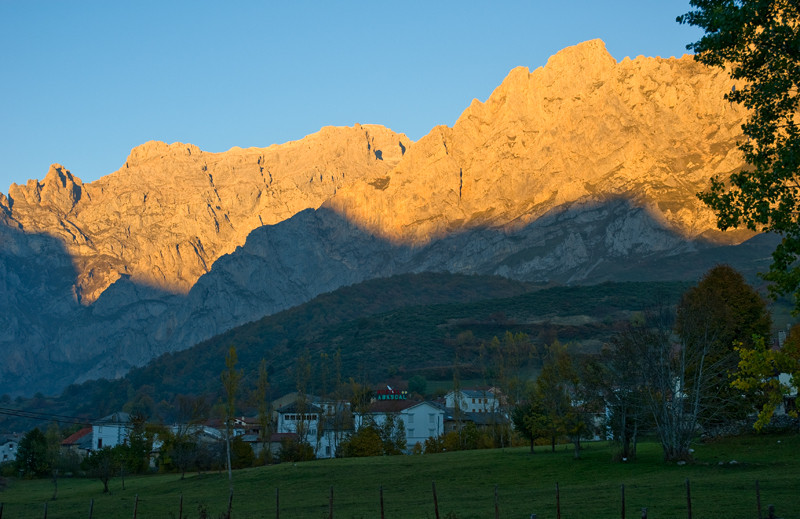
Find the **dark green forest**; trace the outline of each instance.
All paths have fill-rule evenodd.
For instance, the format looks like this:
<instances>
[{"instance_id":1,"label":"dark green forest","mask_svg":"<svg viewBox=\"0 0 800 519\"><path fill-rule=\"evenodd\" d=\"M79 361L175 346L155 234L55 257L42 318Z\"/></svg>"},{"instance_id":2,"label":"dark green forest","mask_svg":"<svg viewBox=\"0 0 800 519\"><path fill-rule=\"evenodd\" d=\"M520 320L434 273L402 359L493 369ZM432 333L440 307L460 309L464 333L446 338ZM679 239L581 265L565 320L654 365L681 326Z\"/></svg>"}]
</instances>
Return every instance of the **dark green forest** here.
<instances>
[{"instance_id":1,"label":"dark green forest","mask_svg":"<svg viewBox=\"0 0 800 519\"><path fill-rule=\"evenodd\" d=\"M636 313L655 306L674 306L689 284L681 282L610 283L588 286L546 286L524 283L498 277L424 273L372 280L324 294L307 303L236 328L184 351L166 354L116 380L98 380L70 386L58 397L39 395L29 399L2 399L10 406L39 412L81 417L90 420L124 408L136 407L156 420L173 420L177 397L205 397L212 405L220 400L222 392L220 377L228 347L236 346L243 375L240 400L243 413L248 411L248 396L256 384L258 365L265 358L269 369L270 395L272 399L295 389L295 365L301 356L313 372L309 392L323 393L338 378L345 381L353 379L363 383L407 380L416 374L434 382L452 380L455 359L462 379L480 379L483 373L480 356L481 346L506 332L527 334L536 349L557 340L568 344L573 352L595 352ZM0 429L26 429L37 424L2 415Z\"/></svg>"}]
</instances>

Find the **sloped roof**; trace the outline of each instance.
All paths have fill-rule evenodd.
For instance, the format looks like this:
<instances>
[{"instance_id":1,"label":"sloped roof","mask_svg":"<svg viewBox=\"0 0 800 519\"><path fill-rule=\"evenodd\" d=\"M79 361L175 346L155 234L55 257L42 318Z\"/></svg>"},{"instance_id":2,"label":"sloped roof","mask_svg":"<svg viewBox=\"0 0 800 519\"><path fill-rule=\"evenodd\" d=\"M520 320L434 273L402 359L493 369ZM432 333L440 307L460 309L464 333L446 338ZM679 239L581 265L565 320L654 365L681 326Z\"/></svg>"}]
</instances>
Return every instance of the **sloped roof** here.
<instances>
[{"instance_id":1,"label":"sloped roof","mask_svg":"<svg viewBox=\"0 0 800 519\"><path fill-rule=\"evenodd\" d=\"M131 424L131 418L129 413L123 412L120 411L107 416L94 423L100 425L111 424Z\"/></svg>"},{"instance_id":2,"label":"sloped roof","mask_svg":"<svg viewBox=\"0 0 800 519\"><path fill-rule=\"evenodd\" d=\"M299 407L296 402L292 402L292 403L285 405L276 411L281 414L291 413L295 413L300 412ZM324 410L310 401L305 403L305 408L302 413L322 413Z\"/></svg>"},{"instance_id":3,"label":"sloped roof","mask_svg":"<svg viewBox=\"0 0 800 519\"><path fill-rule=\"evenodd\" d=\"M499 412L493 413L489 412L487 413L467 412L462 410L460 413L462 423L468 421L480 425L488 426L489 425L497 425L509 423L509 419ZM455 410L452 408L447 408L447 411L445 419L447 421L455 421Z\"/></svg>"},{"instance_id":4,"label":"sloped roof","mask_svg":"<svg viewBox=\"0 0 800 519\"><path fill-rule=\"evenodd\" d=\"M369 409L369 413L391 413L400 412L421 403L421 401L413 400L378 400L370 404Z\"/></svg>"},{"instance_id":5,"label":"sloped roof","mask_svg":"<svg viewBox=\"0 0 800 519\"><path fill-rule=\"evenodd\" d=\"M69 436L61 442L61 446L65 446L80 445L82 439L89 435L89 442L91 439L92 427L87 427L83 428Z\"/></svg>"},{"instance_id":6,"label":"sloped roof","mask_svg":"<svg viewBox=\"0 0 800 519\"><path fill-rule=\"evenodd\" d=\"M406 410L411 409L415 407L421 406L426 404L444 413L448 412L447 411L446 407L441 403L434 401L427 400L423 401L417 401L412 403L414 404L406 408Z\"/></svg>"},{"instance_id":7,"label":"sloped roof","mask_svg":"<svg viewBox=\"0 0 800 519\"><path fill-rule=\"evenodd\" d=\"M495 388L485 387L487 388L478 388L460 389L461 393L467 398L495 398Z\"/></svg>"}]
</instances>

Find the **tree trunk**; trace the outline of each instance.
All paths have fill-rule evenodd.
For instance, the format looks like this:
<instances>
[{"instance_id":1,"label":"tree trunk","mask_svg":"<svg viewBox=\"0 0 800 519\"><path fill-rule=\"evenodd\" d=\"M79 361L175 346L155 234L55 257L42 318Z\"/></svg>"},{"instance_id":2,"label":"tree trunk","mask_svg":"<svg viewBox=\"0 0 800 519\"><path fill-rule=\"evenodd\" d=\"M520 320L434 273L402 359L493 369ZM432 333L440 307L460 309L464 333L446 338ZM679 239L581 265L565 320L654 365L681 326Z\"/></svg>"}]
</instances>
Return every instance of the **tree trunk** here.
<instances>
[{"instance_id":1,"label":"tree trunk","mask_svg":"<svg viewBox=\"0 0 800 519\"><path fill-rule=\"evenodd\" d=\"M229 488L231 495L233 492L232 470L231 463L231 457L230 434L230 424L227 428L226 440L227 462L227 466L229 482Z\"/></svg>"},{"instance_id":2,"label":"tree trunk","mask_svg":"<svg viewBox=\"0 0 800 519\"><path fill-rule=\"evenodd\" d=\"M580 452L581 448L580 443L580 437L578 436L573 439L574 451L574 459L580 459Z\"/></svg>"},{"instance_id":3,"label":"tree trunk","mask_svg":"<svg viewBox=\"0 0 800 519\"><path fill-rule=\"evenodd\" d=\"M54 469L52 473L52 479L54 486L54 492L52 497L51 500L56 500L57 498L58 486L58 469Z\"/></svg>"}]
</instances>

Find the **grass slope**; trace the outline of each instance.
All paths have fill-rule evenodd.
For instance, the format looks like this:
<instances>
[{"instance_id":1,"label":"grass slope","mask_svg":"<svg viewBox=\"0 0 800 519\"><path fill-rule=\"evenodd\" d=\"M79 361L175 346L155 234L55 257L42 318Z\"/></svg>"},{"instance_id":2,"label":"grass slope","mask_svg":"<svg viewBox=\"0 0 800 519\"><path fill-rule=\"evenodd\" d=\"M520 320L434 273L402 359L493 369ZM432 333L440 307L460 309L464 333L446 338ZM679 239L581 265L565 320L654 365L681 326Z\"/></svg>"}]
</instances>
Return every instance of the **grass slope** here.
<instances>
[{"instance_id":1,"label":"grass slope","mask_svg":"<svg viewBox=\"0 0 800 519\"><path fill-rule=\"evenodd\" d=\"M796 499L800 482L800 435L766 435L740 437L696 447L696 463L682 466L662 462L660 447L654 443L641 443L639 460L627 464L611 463L611 448L605 443L588 444L581 460L573 460L570 447L559 446L555 454L540 446L532 456L526 448L459 452L434 455L325 460L241 470L234 473L233 519L275 517L276 487L279 491L281 517L295 519L327 517L330 491L333 486L335 518L380 518L379 487L384 487L385 516L390 519L434 518L432 485L435 481L441 518L480 519L493 517L496 484L501 518L526 518L536 512L538 519L556 518L555 484L560 488L561 518L620 518L620 485L625 484L627 518L639 518L642 506L648 508L649 517L662 519L687 517L685 480L690 479L694 518L756 518L755 480L759 480L764 517L768 503L774 503L779 517L800 517L800 500ZM184 499L184 517L199 518L199 507L206 507L210 517L219 517L227 508L228 484L225 474L212 473L179 479L178 474L127 478L124 491L118 478L111 482L112 495L101 495L102 485L94 480L71 479L60 482L58 499L51 502L52 484L46 480L13 482L0 496L5 505L5 518L42 518L44 502L48 500L48 519L87 517L90 499L95 499L94 518L132 518L135 495L139 495L138 516L152 518L177 517L180 494Z\"/></svg>"}]
</instances>

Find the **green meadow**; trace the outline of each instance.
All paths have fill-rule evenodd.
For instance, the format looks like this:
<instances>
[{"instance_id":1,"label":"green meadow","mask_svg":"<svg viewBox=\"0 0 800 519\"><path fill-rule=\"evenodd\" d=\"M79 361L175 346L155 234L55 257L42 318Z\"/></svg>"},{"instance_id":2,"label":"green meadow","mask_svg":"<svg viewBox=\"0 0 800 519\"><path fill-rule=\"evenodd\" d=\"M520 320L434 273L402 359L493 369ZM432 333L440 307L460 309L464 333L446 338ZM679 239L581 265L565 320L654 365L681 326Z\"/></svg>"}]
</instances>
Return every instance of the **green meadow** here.
<instances>
[{"instance_id":1,"label":"green meadow","mask_svg":"<svg viewBox=\"0 0 800 519\"><path fill-rule=\"evenodd\" d=\"M759 482L763 517L767 516L767 504L774 504L778 518L800 518L800 435L749 435L696 446L694 463L683 465L662 462L660 446L652 442L640 443L638 459L627 463L613 463L611 446L604 442L587 443L580 459L574 460L571 446L560 445L553 454L547 446L537 446L534 455L525 447L427 455L325 460L283 464L235 471L231 518L275 518L278 503L280 518L329 518L331 499L335 518L381 518L381 487L386 519L435 518L433 483L436 489L439 515L442 519L494 519L496 502L500 518L557 518L556 487L558 483L561 518L622 518L622 488L624 484L626 517L639 519L645 506L651 519L688 518L686 480L690 485L693 518L758 518L755 483ZM138 494L137 518L177 518L183 497L183 518L221 518L227 510L229 490L226 472L198 474L173 474L130 477L112 479L110 495L103 495L100 481L69 477L59 481L57 500L51 500L53 488L51 480L10 480L0 495L4 519L42 518L47 504L47 519L88 517L92 499L94 518L132 518Z\"/></svg>"}]
</instances>

